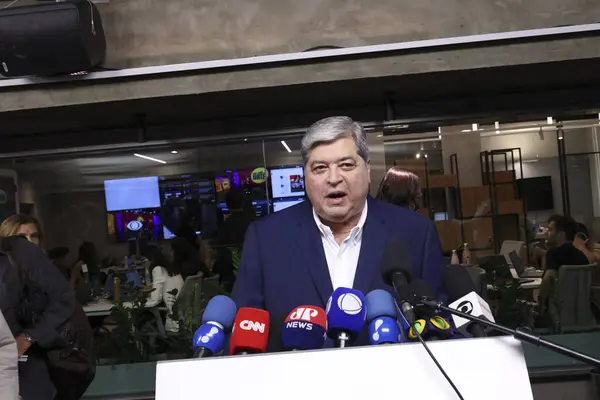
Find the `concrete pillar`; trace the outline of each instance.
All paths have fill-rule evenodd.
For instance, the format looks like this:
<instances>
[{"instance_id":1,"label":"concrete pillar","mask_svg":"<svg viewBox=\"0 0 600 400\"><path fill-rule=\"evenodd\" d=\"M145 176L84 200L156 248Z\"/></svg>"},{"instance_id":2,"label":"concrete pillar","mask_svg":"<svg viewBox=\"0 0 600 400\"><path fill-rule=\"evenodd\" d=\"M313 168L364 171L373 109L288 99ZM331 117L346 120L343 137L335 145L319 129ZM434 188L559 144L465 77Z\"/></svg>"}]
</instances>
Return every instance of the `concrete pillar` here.
<instances>
[{"instance_id":1,"label":"concrete pillar","mask_svg":"<svg viewBox=\"0 0 600 400\"><path fill-rule=\"evenodd\" d=\"M455 153L457 154L458 165L461 187L480 186L482 185L480 164L481 140L479 132L471 132L472 125L466 126L456 126L442 127L441 131L442 149L444 170L445 174L450 174L451 169L450 160L450 156ZM468 130L468 132L462 132Z\"/></svg>"},{"instance_id":2,"label":"concrete pillar","mask_svg":"<svg viewBox=\"0 0 600 400\"><path fill-rule=\"evenodd\" d=\"M370 194L375 197L378 187L378 186L387 170L385 160L385 155L383 138L383 134L380 132L367 132L367 140L369 148L370 157L371 179Z\"/></svg>"}]
</instances>

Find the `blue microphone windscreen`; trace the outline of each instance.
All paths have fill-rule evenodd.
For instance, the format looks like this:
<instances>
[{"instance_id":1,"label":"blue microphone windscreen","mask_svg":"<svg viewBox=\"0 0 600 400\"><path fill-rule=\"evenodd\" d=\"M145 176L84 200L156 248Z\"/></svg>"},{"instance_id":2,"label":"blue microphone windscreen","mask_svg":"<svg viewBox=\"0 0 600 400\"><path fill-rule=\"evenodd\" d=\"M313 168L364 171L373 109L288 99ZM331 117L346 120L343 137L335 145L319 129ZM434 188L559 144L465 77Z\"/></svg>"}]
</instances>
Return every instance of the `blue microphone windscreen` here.
<instances>
[{"instance_id":1,"label":"blue microphone windscreen","mask_svg":"<svg viewBox=\"0 0 600 400\"><path fill-rule=\"evenodd\" d=\"M232 329L237 311L237 306L233 300L226 296L219 295L212 298L208 303L202 317L202 323L205 324L208 322L215 322L223 326L224 331L228 331Z\"/></svg>"},{"instance_id":2,"label":"blue microphone windscreen","mask_svg":"<svg viewBox=\"0 0 600 400\"><path fill-rule=\"evenodd\" d=\"M380 289L376 289L366 295L367 321L370 322L379 317L390 317L396 320L397 314L396 307L392 295L387 291Z\"/></svg>"},{"instance_id":3,"label":"blue microphone windscreen","mask_svg":"<svg viewBox=\"0 0 600 400\"><path fill-rule=\"evenodd\" d=\"M225 341L225 335L223 329L212 323L206 323L201 326L198 329L195 333L193 339L193 348L196 349L204 347L210 350L214 355L220 352L224 349Z\"/></svg>"},{"instance_id":4,"label":"blue microphone windscreen","mask_svg":"<svg viewBox=\"0 0 600 400\"><path fill-rule=\"evenodd\" d=\"M366 318L366 307L364 295L360 291L352 289L340 287L334 291L329 299L326 310L327 318L327 333L329 337L336 339L341 332L345 332L349 335L351 340L360 334L364 326Z\"/></svg>"},{"instance_id":5,"label":"blue microphone windscreen","mask_svg":"<svg viewBox=\"0 0 600 400\"><path fill-rule=\"evenodd\" d=\"M401 331L397 321L393 318L385 316L373 319L369 325L369 338L371 344L376 345L390 343L398 343L403 342L402 332Z\"/></svg>"}]
</instances>

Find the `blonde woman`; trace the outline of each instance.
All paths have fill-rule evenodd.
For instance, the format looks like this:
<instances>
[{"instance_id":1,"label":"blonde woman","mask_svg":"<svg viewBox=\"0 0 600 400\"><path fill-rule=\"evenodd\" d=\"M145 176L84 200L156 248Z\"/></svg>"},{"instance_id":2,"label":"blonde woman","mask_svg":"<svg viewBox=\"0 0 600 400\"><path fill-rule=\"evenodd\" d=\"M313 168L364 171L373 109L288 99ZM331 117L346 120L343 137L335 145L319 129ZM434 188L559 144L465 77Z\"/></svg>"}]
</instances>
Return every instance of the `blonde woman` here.
<instances>
[{"instance_id":1,"label":"blonde woman","mask_svg":"<svg viewBox=\"0 0 600 400\"><path fill-rule=\"evenodd\" d=\"M5 219L0 226L0 237L18 236L22 236L31 242L39 246L41 246L43 235L41 225L38 220L34 217L22 214L16 214Z\"/></svg>"}]
</instances>

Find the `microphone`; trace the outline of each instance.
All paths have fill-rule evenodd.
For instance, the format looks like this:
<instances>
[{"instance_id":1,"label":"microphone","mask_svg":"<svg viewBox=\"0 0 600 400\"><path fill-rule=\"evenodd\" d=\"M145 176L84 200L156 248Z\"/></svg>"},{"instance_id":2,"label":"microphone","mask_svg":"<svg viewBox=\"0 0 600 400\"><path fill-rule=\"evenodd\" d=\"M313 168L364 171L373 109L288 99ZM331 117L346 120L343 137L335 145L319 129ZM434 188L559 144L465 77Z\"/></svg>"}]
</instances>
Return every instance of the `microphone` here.
<instances>
[{"instance_id":1,"label":"microphone","mask_svg":"<svg viewBox=\"0 0 600 400\"><path fill-rule=\"evenodd\" d=\"M411 279L412 263L410 250L404 242L391 242L386 245L382 258L381 266L383 279L385 283L393 287L397 294L400 301L399 308L401 312L411 325L414 323L415 319L413 308L409 300L410 294L407 287Z\"/></svg>"},{"instance_id":2,"label":"microphone","mask_svg":"<svg viewBox=\"0 0 600 400\"><path fill-rule=\"evenodd\" d=\"M306 350L321 349L324 344L327 328L327 317L325 312L322 308L314 306L301 306L294 309L287 317L284 322L281 336L283 348L289 350Z\"/></svg>"},{"instance_id":3,"label":"microphone","mask_svg":"<svg viewBox=\"0 0 600 400\"><path fill-rule=\"evenodd\" d=\"M327 333L328 337L334 340L335 347L344 348L357 338L364 326L366 317L365 299L363 295L360 291L353 289L340 287L334 291L328 301L326 309L327 319Z\"/></svg>"},{"instance_id":4,"label":"microphone","mask_svg":"<svg viewBox=\"0 0 600 400\"><path fill-rule=\"evenodd\" d=\"M243 354L250 354L265 353L268 341L270 320L268 311L252 308L243 307L238 310L233 327L230 343L230 354L234 355Z\"/></svg>"},{"instance_id":5,"label":"microphone","mask_svg":"<svg viewBox=\"0 0 600 400\"><path fill-rule=\"evenodd\" d=\"M378 289L370 292L366 297L367 319L369 323L369 338L372 345L399 343L402 341L402 333L396 319L397 315L396 307L393 298L390 293L384 290Z\"/></svg>"},{"instance_id":6,"label":"microphone","mask_svg":"<svg viewBox=\"0 0 600 400\"><path fill-rule=\"evenodd\" d=\"M225 335L224 331L228 331L232 328L237 308L233 300L225 296L219 295L212 298L208 303L202 317L202 324L194 334L193 339L194 358L203 358L210 357L222 351L225 345Z\"/></svg>"},{"instance_id":7,"label":"microphone","mask_svg":"<svg viewBox=\"0 0 600 400\"><path fill-rule=\"evenodd\" d=\"M468 313L446 306L442 302L427 298L423 298L419 301L424 305L437 311L442 310L450 313L454 316L458 316L465 319L485 326L496 331L512 336L517 340L531 344L535 346L545 348L600 369L600 360L591 356L550 341L532 333L526 328L520 328L514 329L506 327Z\"/></svg>"},{"instance_id":8,"label":"microphone","mask_svg":"<svg viewBox=\"0 0 600 400\"><path fill-rule=\"evenodd\" d=\"M450 299L456 299L447 306L452 309L481 318L491 322L495 322L492 312L487 302L476 293L475 286L468 272L464 267L457 265L447 266L444 272L443 277L444 288ZM459 332L467 337L486 337L487 335L483 326L453 314L452 317L454 324Z\"/></svg>"},{"instance_id":9,"label":"microphone","mask_svg":"<svg viewBox=\"0 0 600 400\"><path fill-rule=\"evenodd\" d=\"M438 315L435 315L427 319L418 319L412 327L409 328L408 339L413 341L418 340L417 332L426 341L444 340L451 337L451 325L442 317Z\"/></svg>"}]
</instances>

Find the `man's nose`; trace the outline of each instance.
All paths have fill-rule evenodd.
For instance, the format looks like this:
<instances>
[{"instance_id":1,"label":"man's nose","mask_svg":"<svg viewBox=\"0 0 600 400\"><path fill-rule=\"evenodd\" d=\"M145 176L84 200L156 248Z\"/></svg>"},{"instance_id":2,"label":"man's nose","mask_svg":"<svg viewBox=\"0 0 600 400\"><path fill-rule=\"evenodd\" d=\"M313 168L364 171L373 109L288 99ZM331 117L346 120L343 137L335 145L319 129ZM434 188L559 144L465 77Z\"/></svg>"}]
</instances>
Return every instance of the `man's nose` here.
<instances>
[{"instance_id":1,"label":"man's nose","mask_svg":"<svg viewBox=\"0 0 600 400\"><path fill-rule=\"evenodd\" d=\"M328 175L328 179L327 182L332 185L334 185L339 184L342 180L342 175L337 167L338 166L333 165L329 167Z\"/></svg>"}]
</instances>

